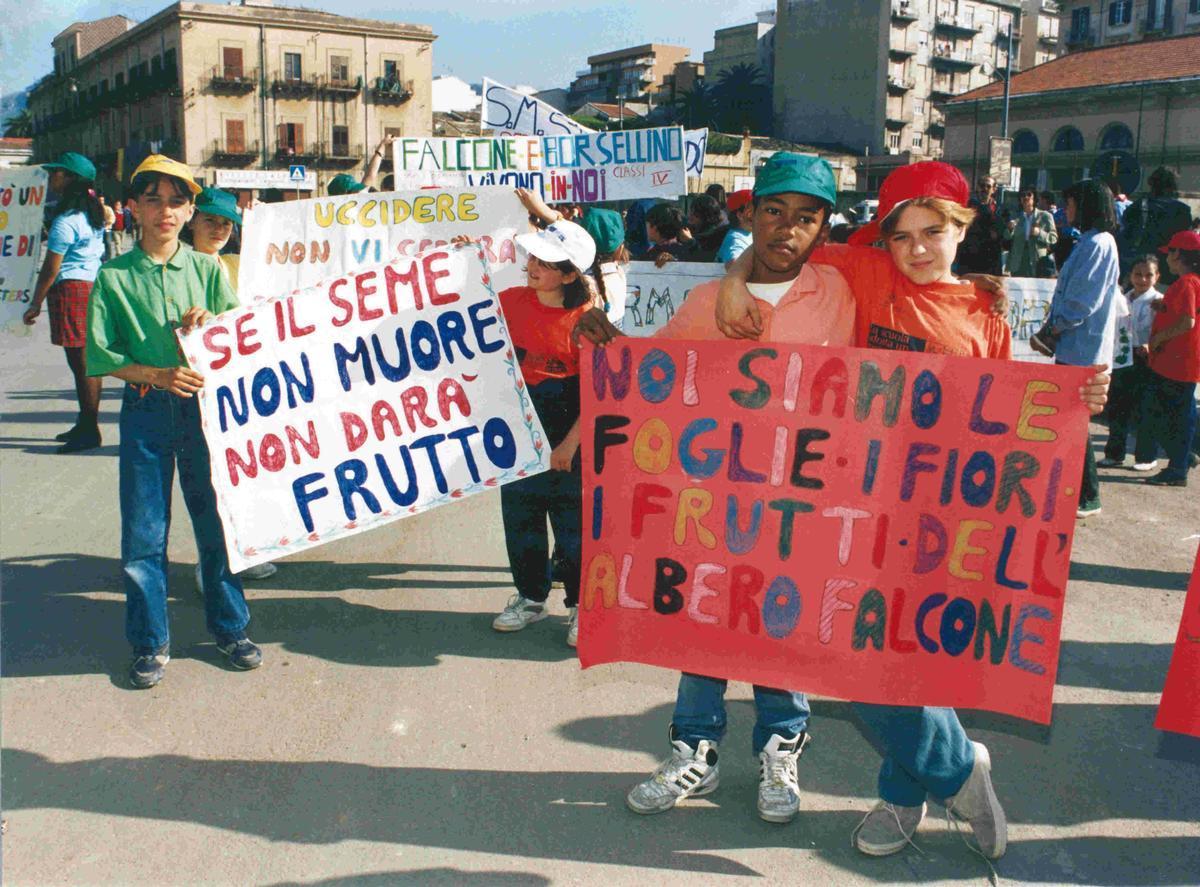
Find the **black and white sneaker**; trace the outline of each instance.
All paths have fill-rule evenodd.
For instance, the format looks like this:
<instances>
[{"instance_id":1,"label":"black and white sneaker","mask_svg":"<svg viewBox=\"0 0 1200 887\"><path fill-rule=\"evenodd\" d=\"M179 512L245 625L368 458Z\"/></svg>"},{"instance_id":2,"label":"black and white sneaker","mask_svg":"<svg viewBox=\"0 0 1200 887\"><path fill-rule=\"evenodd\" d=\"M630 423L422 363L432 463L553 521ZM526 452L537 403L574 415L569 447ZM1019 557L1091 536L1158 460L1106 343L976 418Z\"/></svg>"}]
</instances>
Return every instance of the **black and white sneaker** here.
<instances>
[{"instance_id":1,"label":"black and white sneaker","mask_svg":"<svg viewBox=\"0 0 1200 887\"><path fill-rule=\"evenodd\" d=\"M249 670L257 668L262 665L262 654L260 648L247 638L242 638L224 645L218 644L218 650L227 657L231 665L240 670Z\"/></svg>"},{"instance_id":2,"label":"black and white sneaker","mask_svg":"<svg viewBox=\"0 0 1200 887\"><path fill-rule=\"evenodd\" d=\"M683 741L671 738L672 756L660 764L649 778L632 788L626 797L627 807L640 814L652 814L668 811L685 798L703 796L715 790L719 784L719 772L717 743L701 739L694 748Z\"/></svg>"},{"instance_id":3,"label":"black and white sneaker","mask_svg":"<svg viewBox=\"0 0 1200 887\"><path fill-rule=\"evenodd\" d=\"M131 665L129 672L129 679L132 686L138 689L146 689L154 686L161 681L165 674L165 666L170 660L168 648L164 646L154 653L137 655Z\"/></svg>"}]
</instances>

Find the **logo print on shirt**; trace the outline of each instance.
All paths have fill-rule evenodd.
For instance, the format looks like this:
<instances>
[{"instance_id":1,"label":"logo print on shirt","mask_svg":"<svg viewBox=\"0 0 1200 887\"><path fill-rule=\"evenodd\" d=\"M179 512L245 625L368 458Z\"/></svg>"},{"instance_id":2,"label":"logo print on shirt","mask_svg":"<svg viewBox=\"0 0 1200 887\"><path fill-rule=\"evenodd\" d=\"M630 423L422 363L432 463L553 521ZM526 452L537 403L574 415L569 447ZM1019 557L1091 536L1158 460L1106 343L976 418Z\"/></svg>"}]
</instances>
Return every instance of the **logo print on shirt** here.
<instances>
[{"instance_id":1,"label":"logo print on shirt","mask_svg":"<svg viewBox=\"0 0 1200 887\"><path fill-rule=\"evenodd\" d=\"M868 335L867 342L868 347L899 351L922 352L927 351L927 340L876 324L871 324Z\"/></svg>"}]
</instances>

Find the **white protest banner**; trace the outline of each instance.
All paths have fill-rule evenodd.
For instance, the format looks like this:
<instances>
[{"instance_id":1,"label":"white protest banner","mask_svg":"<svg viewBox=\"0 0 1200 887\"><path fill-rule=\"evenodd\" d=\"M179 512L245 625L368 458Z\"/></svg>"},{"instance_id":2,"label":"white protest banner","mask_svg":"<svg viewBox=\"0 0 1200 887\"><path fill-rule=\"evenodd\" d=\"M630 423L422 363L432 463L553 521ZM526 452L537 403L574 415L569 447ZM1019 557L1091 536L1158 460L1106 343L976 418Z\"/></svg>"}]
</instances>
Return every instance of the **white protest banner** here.
<instances>
[{"instance_id":1,"label":"white protest banner","mask_svg":"<svg viewBox=\"0 0 1200 887\"><path fill-rule=\"evenodd\" d=\"M626 270L627 288L625 312L622 324L623 331L630 336L651 336L669 321L692 288L702 283L723 277L725 267L720 263L670 262L658 269L654 262L630 262Z\"/></svg>"},{"instance_id":2,"label":"white protest banner","mask_svg":"<svg viewBox=\"0 0 1200 887\"><path fill-rule=\"evenodd\" d=\"M496 136L564 134L586 133L593 131L573 120L570 116L535 97L518 92L485 77L483 81L483 90L481 114L481 128L493 130Z\"/></svg>"},{"instance_id":3,"label":"white protest banner","mask_svg":"<svg viewBox=\"0 0 1200 887\"><path fill-rule=\"evenodd\" d=\"M292 292L365 266L384 263L397 256L413 256L432 247L445 245L458 233L480 240L491 265L498 290L524 282L523 263L519 263L514 236L528 230L528 214L509 188L483 188L473 190L366 193L262 205L246 212L243 232L238 290L241 303Z\"/></svg>"},{"instance_id":4,"label":"white protest banner","mask_svg":"<svg viewBox=\"0 0 1200 887\"><path fill-rule=\"evenodd\" d=\"M704 171L708 137L708 128L694 130L685 130L684 136L686 159L686 174L690 177L700 177Z\"/></svg>"},{"instance_id":5,"label":"white protest banner","mask_svg":"<svg viewBox=\"0 0 1200 887\"><path fill-rule=\"evenodd\" d=\"M398 258L291 294L227 312L179 340L190 366L206 377L198 402L231 566L235 572L547 470L549 447L525 386L482 250L475 244Z\"/></svg>"},{"instance_id":6,"label":"white protest banner","mask_svg":"<svg viewBox=\"0 0 1200 887\"><path fill-rule=\"evenodd\" d=\"M39 167L0 167L0 329L24 335L29 329L23 322L23 315L31 303L38 270L38 259L48 177L44 168Z\"/></svg>"},{"instance_id":7,"label":"white protest banner","mask_svg":"<svg viewBox=\"0 0 1200 887\"><path fill-rule=\"evenodd\" d=\"M481 114L481 129L491 129L496 136L531 135L535 136L592 133L596 131L577 122L567 114L532 96L521 93L485 77L483 81L483 92ZM703 174L708 135L707 128L684 131L686 176L698 177Z\"/></svg>"},{"instance_id":8,"label":"white protest banner","mask_svg":"<svg viewBox=\"0 0 1200 887\"><path fill-rule=\"evenodd\" d=\"M1048 319L1051 302L1057 281L1051 278L1028 278L1006 277L1004 282L1009 303L1009 320L1013 333L1013 354L1016 359L1033 362L1053 362L1053 358L1046 357L1034 351L1029 344L1029 339Z\"/></svg>"},{"instance_id":9,"label":"white protest banner","mask_svg":"<svg viewBox=\"0 0 1200 887\"><path fill-rule=\"evenodd\" d=\"M461 138L398 138L393 144L395 183L403 188L505 186L539 189L547 202L594 202L651 197L675 198L686 192L685 146L681 127L556 135Z\"/></svg>"},{"instance_id":10,"label":"white protest banner","mask_svg":"<svg viewBox=\"0 0 1200 887\"><path fill-rule=\"evenodd\" d=\"M306 171L303 180L298 181L292 178L288 170L231 170L217 169L215 173L216 187L235 190L246 189L267 189L315 191L317 186L317 174L312 171Z\"/></svg>"}]
</instances>

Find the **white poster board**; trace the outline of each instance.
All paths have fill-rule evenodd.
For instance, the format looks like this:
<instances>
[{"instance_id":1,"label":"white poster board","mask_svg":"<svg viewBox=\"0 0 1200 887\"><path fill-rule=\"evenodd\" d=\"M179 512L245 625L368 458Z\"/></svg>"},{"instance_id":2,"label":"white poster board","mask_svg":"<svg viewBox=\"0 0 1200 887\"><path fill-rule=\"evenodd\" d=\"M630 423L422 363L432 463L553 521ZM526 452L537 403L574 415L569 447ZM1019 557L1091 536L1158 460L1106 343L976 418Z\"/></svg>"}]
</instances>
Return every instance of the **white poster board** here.
<instances>
[{"instance_id":1,"label":"white poster board","mask_svg":"<svg viewBox=\"0 0 1200 887\"><path fill-rule=\"evenodd\" d=\"M225 170L219 169L215 171L215 187L232 190L267 189L314 191L317 187L317 174L312 171L306 171L302 180L293 179L288 170Z\"/></svg>"},{"instance_id":2,"label":"white poster board","mask_svg":"<svg viewBox=\"0 0 1200 887\"><path fill-rule=\"evenodd\" d=\"M37 276L48 176L42 167L15 167L0 167L0 329L22 335L30 331L23 321L23 314L31 304Z\"/></svg>"},{"instance_id":3,"label":"white poster board","mask_svg":"<svg viewBox=\"0 0 1200 887\"><path fill-rule=\"evenodd\" d=\"M1016 359L1038 362L1052 362L1052 359L1033 351L1029 344L1030 336L1042 326L1048 317L1051 302L1057 281L1051 278L1028 278L1006 277L1004 281L1009 302L1009 322L1013 332L1013 352Z\"/></svg>"},{"instance_id":4,"label":"white poster board","mask_svg":"<svg viewBox=\"0 0 1200 887\"><path fill-rule=\"evenodd\" d=\"M627 335L640 337L653 335L669 321L694 286L724 276L724 266L720 263L669 262L660 269L654 263L637 261L627 266L627 292L622 328Z\"/></svg>"},{"instance_id":5,"label":"white poster board","mask_svg":"<svg viewBox=\"0 0 1200 887\"><path fill-rule=\"evenodd\" d=\"M484 78L481 114L481 129L491 129L496 136L525 135L554 135L591 133L596 131L582 125L563 112L532 96L523 94L488 78ZM703 174L708 135L707 128L684 131L686 176L699 177Z\"/></svg>"},{"instance_id":6,"label":"white poster board","mask_svg":"<svg viewBox=\"0 0 1200 887\"><path fill-rule=\"evenodd\" d=\"M650 197L675 198L686 193L685 146L681 127L662 128L557 135L462 138L399 138L393 143L394 179L398 188L413 189L440 187L469 188L493 185L539 189L545 201L589 203Z\"/></svg>"},{"instance_id":7,"label":"white poster board","mask_svg":"<svg viewBox=\"0 0 1200 887\"><path fill-rule=\"evenodd\" d=\"M482 251L473 246L432 251L359 270L301 291L230 311L179 340L190 366L206 376L198 402L231 568L235 572L442 505L548 469L549 446L526 389Z\"/></svg>"},{"instance_id":8,"label":"white poster board","mask_svg":"<svg viewBox=\"0 0 1200 887\"><path fill-rule=\"evenodd\" d=\"M524 283L523 262L518 259L514 236L529 230L527 213L509 188L484 188L475 190L360 193L349 195L263 205L245 212L238 289L241 303L291 292L368 265L382 264L397 256L413 256L432 247L446 245L457 233L480 239L491 264L497 290Z\"/></svg>"}]
</instances>

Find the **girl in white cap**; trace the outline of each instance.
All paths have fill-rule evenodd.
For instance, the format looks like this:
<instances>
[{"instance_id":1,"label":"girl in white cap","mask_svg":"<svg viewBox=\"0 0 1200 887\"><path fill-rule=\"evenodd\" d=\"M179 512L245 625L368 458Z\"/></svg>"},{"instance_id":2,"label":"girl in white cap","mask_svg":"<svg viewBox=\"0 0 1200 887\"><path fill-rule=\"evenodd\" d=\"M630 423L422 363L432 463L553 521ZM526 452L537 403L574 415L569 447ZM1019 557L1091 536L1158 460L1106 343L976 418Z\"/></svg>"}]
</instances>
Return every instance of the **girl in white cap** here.
<instances>
[{"instance_id":1,"label":"girl in white cap","mask_svg":"<svg viewBox=\"0 0 1200 887\"><path fill-rule=\"evenodd\" d=\"M518 235L515 242L528 253L527 285L501 291L500 299L525 382L552 449L550 471L501 487L502 514L508 555L517 592L492 624L497 631L514 632L546 617L549 590L547 517L552 527L563 572L566 601L569 612L567 644L576 645L582 526L582 483L578 459L580 394L579 390L580 350L571 333L577 321L596 301L595 285L586 272L595 260L595 243L582 226L560 219L542 230Z\"/></svg>"}]
</instances>

